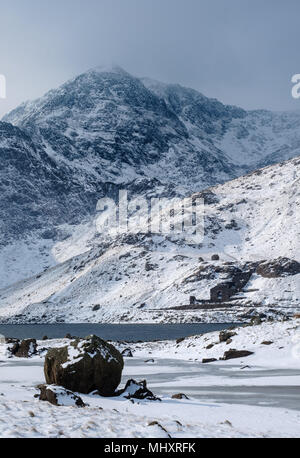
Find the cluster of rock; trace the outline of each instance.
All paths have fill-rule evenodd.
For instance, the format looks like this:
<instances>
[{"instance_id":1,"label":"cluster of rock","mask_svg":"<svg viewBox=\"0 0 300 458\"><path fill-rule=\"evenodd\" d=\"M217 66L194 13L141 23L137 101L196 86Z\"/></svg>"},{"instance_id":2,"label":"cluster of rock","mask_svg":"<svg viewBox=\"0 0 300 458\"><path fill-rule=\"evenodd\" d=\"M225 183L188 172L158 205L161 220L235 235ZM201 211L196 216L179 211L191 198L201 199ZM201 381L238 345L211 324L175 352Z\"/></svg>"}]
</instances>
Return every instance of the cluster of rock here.
<instances>
[{"instance_id":1,"label":"cluster of rock","mask_svg":"<svg viewBox=\"0 0 300 458\"><path fill-rule=\"evenodd\" d=\"M45 357L44 370L46 384L38 386L40 392L39 399L43 401L47 401L55 405L72 405L84 408L85 404L77 393L98 395L107 397L114 396L122 396L128 399L150 400L153 401L159 400L147 387L146 381L137 382L134 380L129 380L126 384L124 389L117 391L121 379L124 362L122 354L111 344L94 335L82 339L77 338L64 347L52 348L48 351ZM129 356L128 348L125 354Z\"/></svg>"},{"instance_id":2,"label":"cluster of rock","mask_svg":"<svg viewBox=\"0 0 300 458\"><path fill-rule=\"evenodd\" d=\"M254 352L246 350L238 350L231 348L227 351L225 351L223 357L220 357L219 360L227 360L246 357L251 355L255 353ZM228 345L232 342L232 338L238 334L235 331L225 330L219 333L219 342L216 343L225 343ZM203 358L201 363L209 363L214 362L218 360L217 358ZM210 345L205 348L209 349L211 348L216 344L210 344ZM271 341L270 344L272 343Z\"/></svg>"}]
</instances>

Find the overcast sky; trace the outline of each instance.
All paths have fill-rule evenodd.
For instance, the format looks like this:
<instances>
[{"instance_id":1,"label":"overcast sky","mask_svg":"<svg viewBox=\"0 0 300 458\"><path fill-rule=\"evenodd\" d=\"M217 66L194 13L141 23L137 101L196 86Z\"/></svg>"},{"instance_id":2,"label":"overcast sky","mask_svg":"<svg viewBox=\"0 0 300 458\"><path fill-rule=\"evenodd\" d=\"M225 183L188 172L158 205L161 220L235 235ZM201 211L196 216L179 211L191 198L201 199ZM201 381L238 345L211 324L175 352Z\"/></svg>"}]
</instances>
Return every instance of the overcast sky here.
<instances>
[{"instance_id":1,"label":"overcast sky","mask_svg":"<svg viewBox=\"0 0 300 458\"><path fill-rule=\"evenodd\" d=\"M299 28L300 0L16 0L12 1L0 0L0 73L5 75L7 82L7 100L0 100L0 116L25 100L39 97L48 90L61 84L70 78L92 67L113 62L137 76L147 76L167 82L175 82L197 89L208 96L215 97L224 102L248 108L267 108L275 110L300 109L300 100L294 100L291 96L291 76L300 72L300 41Z\"/></svg>"}]
</instances>

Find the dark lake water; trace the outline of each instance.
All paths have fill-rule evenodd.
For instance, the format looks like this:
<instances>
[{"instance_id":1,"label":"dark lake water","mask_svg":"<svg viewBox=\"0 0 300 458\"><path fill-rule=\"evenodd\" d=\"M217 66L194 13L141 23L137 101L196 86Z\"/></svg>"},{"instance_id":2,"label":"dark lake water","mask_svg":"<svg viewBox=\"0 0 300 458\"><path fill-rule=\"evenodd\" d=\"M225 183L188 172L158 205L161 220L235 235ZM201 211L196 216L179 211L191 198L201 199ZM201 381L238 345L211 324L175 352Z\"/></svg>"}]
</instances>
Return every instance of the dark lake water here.
<instances>
[{"instance_id":1,"label":"dark lake water","mask_svg":"<svg viewBox=\"0 0 300 458\"><path fill-rule=\"evenodd\" d=\"M42 339L44 335L50 338L62 338L68 333L73 336L84 337L94 334L106 340L135 342L140 341L167 340L174 340L183 337L226 329L235 325L232 323L214 323L182 324L91 324L87 323L83 324L67 324L63 324L27 325L0 325L0 334L6 337L13 337L22 339L27 338L31 338Z\"/></svg>"}]
</instances>

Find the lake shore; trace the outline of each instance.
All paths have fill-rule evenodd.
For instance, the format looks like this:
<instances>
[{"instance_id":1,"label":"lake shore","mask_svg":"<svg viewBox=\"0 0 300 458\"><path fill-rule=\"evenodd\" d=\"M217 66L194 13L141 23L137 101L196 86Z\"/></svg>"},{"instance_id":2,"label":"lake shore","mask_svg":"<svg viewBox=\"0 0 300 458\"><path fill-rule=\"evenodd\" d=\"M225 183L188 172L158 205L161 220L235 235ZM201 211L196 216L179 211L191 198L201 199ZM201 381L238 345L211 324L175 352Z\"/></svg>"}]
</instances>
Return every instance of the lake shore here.
<instances>
[{"instance_id":1,"label":"lake shore","mask_svg":"<svg viewBox=\"0 0 300 458\"><path fill-rule=\"evenodd\" d=\"M43 351L30 359L10 358L5 344L0 344L0 437L223 437L299 437L300 404L298 400L297 388L300 383L299 332L299 320L294 319L282 322L264 323L259 325L236 328L230 342L220 342L219 331L185 338L179 341L138 342L129 344L133 357L126 357L121 386L130 378L147 379L149 389L163 401L131 401L120 397L108 398L90 395L80 395L88 406L82 409L61 406L57 407L35 399L37 385L44 382L43 368L44 356L49 347L63 346L68 343L68 339L38 341L38 348ZM218 360L231 348L253 352L249 356L227 360ZM127 342L115 342L116 347L122 351L129 346ZM190 399L172 399L173 394L183 393ZM207 364L201 363L204 358L217 360Z\"/></svg>"}]
</instances>

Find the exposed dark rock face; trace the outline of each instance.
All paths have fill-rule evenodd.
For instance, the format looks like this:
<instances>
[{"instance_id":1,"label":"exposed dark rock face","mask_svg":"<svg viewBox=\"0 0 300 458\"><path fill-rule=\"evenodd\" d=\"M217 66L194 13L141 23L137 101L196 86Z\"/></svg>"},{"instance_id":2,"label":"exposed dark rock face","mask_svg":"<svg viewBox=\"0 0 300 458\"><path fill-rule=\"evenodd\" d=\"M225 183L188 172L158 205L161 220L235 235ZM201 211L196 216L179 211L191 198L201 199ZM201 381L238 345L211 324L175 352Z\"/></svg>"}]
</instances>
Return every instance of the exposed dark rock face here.
<instances>
[{"instance_id":1,"label":"exposed dark rock face","mask_svg":"<svg viewBox=\"0 0 300 458\"><path fill-rule=\"evenodd\" d=\"M47 384L54 384L68 389L75 392L88 393L97 390L101 396L113 396L121 380L121 376L124 364L122 356L115 347L96 336L91 336L83 340L79 339L71 342L69 346L50 349L45 358L44 372Z\"/></svg>"},{"instance_id":2,"label":"exposed dark rock face","mask_svg":"<svg viewBox=\"0 0 300 458\"><path fill-rule=\"evenodd\" d=\"M46 385L45 384L37 386L40 391L39 400L48 402L56 406L70 406L85 407L86 405L79 396L66 389L65 388L53 385Z\"/></svg>"},{"instance_id":3,"label":"exposed dark rock face","mask_svg":"<svg viewBox=\"0 0 300 458\"><path fill-rule=\"evenodd\" d=\"M152 264L148 262L146 262L145 265L145 270L148 271L152 271L158 268L159 267L155 264Z\"/></svg>"},{"instance_id":4,"label":"exposed dark rock face","mask_svg":"<svg viewBox=\"0 0 300 458\"><path fill-rule=\"evenodd\" d=\"M263 261L258 265L256 270L257 274L267 278L274 278L290 276L295 275L300 273L300 263L294 260L287 258L283 257L279 257L279 258L272 261Z\"/></svg>"},{"instance_id":5,"label":"exposed dark rock face","mask_svg":"<svg viewBox=\"0 0 300 458\"><path fill-rule=\"evenodd\" d=\"M203 360L202 358L202 363L205 363L203 364L214 362L218 360L215 358L204 358Z\"/></svg>"}]
</instances>

